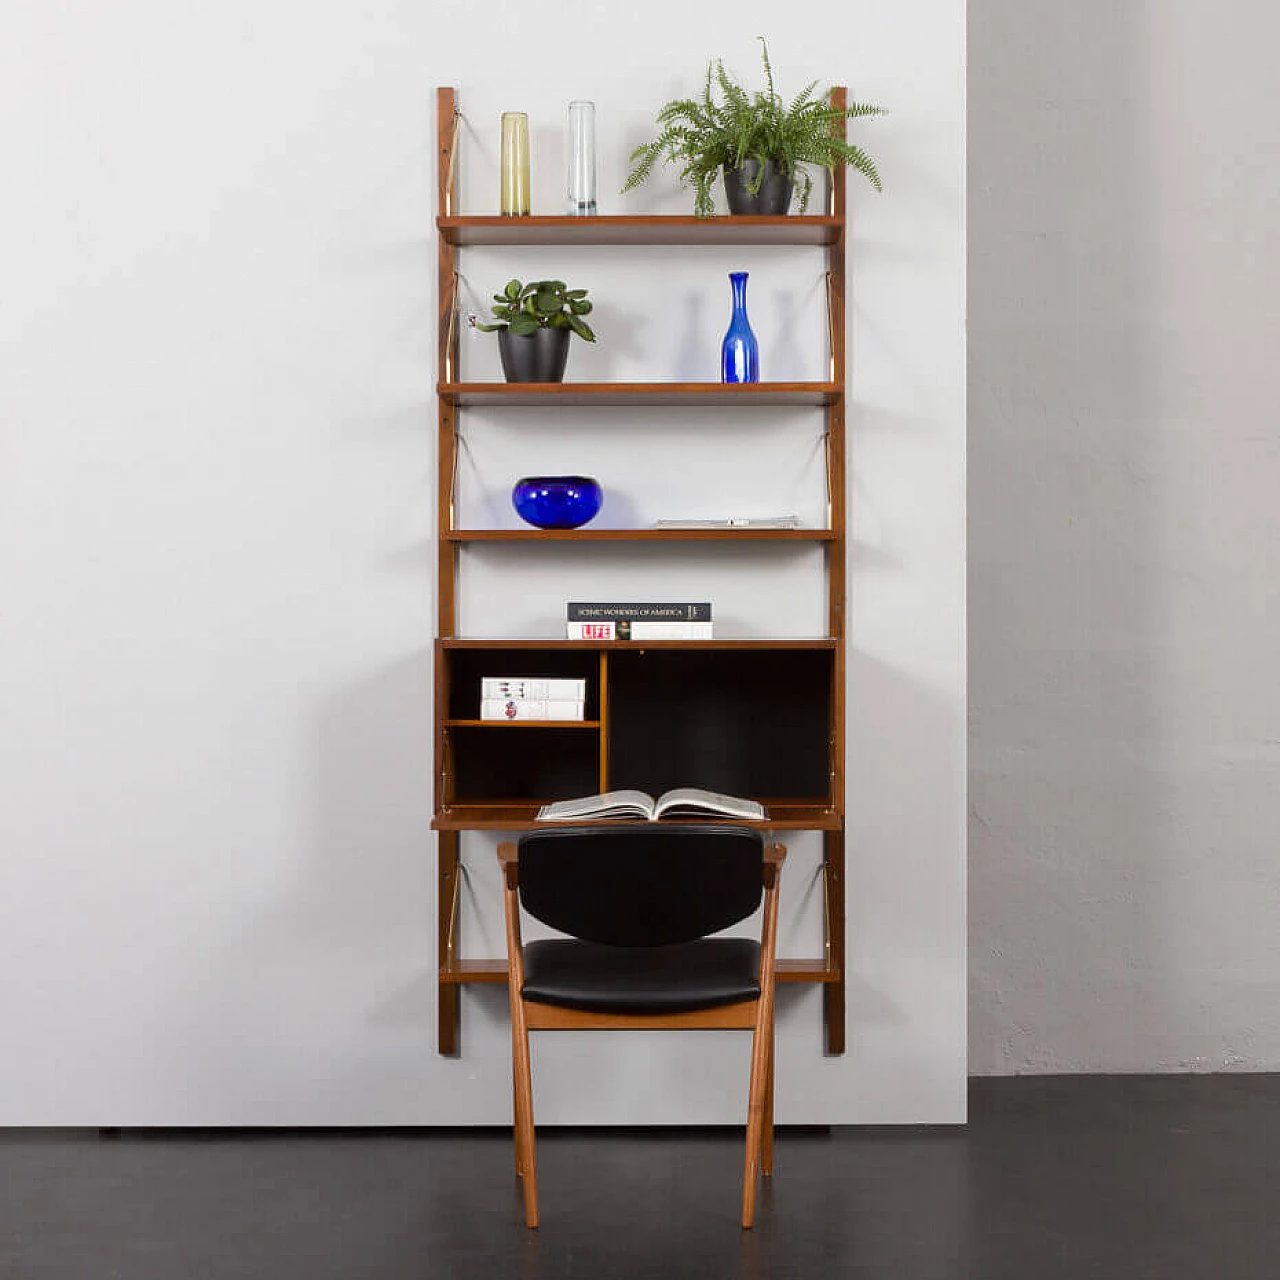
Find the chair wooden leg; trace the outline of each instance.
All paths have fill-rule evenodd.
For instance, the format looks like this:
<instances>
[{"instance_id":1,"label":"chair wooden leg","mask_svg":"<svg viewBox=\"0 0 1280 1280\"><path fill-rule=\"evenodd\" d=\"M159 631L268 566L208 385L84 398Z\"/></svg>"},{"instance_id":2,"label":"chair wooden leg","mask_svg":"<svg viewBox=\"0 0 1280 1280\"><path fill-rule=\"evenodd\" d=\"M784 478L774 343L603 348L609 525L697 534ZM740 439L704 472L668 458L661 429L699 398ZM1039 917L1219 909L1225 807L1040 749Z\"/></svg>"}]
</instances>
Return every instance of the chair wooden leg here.
<instances>
[{"instance_id":1,"label":"chair wooden leg","mask_svg":"<svg viewBox=\"0 0 1280 1280\"><path fill-rule=\"evenodd\" d=\"M773 1028L771 1024L768 1033L768 1060L764 1101L765 1109L762 1128L760 1169L763 1176L771 1176L773 1172L774 1122L774 1076L775 1048Z\"/></svg>"},{"instance_id":2,"label":"chair wooden leg","mask_svg":"<svg viewBox=\"0 0 1280 1280\"><path fill-rule=\"evenodd\" d=\"M534 1133L528 1029L523 1001L516 1000L512 1008L516 1140L517 1164L523 1173L523 1186L526 1222L529 1229L538 1227L538 1213L535 1140Z\"/></svg>"},{"instance_id":3,"label":"chair wooden leg","mask_svg":"<svg viewBox=\"0 0 1280 1280\"><path fill-rule=\"evenodd\" d=\"M761 1146L765 1109L765 1096L769 1049L767 1028L757 1027L753 1040L744 1175L741 1224L744 1229L753 1226L757 1184L761 1160Z\"/></svg>"},{"instance_id":4,"label":"chair wooden leg","mask_svg":"<svg viewBox=\"0 0 1280 1280\"><path fill-rule=\"evenodd\" d=\"M522 1108L518 1078L519 1074L519 1054L513 1033L513 1143L515 1172L517 1177L523 1177L525 1164L522 1146L523 1138Z\"/></svg>"}]
</instances>

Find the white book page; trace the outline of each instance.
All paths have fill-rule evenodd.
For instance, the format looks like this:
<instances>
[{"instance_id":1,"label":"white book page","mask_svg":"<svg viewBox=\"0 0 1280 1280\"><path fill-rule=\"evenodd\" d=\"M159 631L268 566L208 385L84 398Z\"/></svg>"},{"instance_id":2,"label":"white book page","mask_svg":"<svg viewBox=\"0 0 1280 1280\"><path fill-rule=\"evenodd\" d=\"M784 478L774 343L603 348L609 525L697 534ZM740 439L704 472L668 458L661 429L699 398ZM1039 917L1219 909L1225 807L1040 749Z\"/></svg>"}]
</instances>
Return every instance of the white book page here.
<instances>
[{"instance_id":1,"label":"white book page","mask_svg":"<svg viewBox=\"0 0 1280 1280\"><path fill-rule=\"evenodd\" d=\"M763 807L754 801L743 798L696 788L678 788L663 793L655 807L655 816L661 817L666 813L686 809L690 812L714 812L737 817L752 819L764 817Z\"/></svg>"},{"instance_id":2,"label":"white book page","mask_svg":"<svg viewBox=\"0 0 1280 1280\"><path fill-rule=\"evenodd\" d=\"M624 789L596 795L556 802L542 807L537 816L540 821L557 821L596 817L632 815L647 819L654 815L654 803L652 797L642 791Z\"/></svg>"}]
</instances>

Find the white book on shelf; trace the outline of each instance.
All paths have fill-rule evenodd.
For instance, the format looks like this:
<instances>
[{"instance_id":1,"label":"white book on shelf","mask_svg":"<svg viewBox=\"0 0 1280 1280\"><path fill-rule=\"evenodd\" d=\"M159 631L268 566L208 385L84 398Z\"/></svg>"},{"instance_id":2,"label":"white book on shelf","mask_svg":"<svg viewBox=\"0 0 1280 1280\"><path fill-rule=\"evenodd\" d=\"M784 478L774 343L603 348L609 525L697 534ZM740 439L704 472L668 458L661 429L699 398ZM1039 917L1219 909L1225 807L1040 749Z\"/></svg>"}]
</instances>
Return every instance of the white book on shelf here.
<instances>
[{"instance_id":1,"label":"white book on shelf","mask_svg":"<svg viewBox=\"0 0 1280 1280\"><path fill-rule=\"evenodd\" d=\"M678 639L685 640L708 639L713 638L713 622L661 622L633 621L630 625L630 639L635 640Z\"/></svg>"},{"instance_id":2,"label":"white book on shelf","mask_svg":"<svg viewBox=\"0 0 1280 1280\"><path fill-rule=\"evenodd\" d=\"M653 526L657 529L688 530L706 529L710 530L721 529L729 530L742 529L798 529L801 523L796 515L787 515L760 517L743 517L712 519L658 519Z\"/></svg>"},{"instance_id":3,"label":"white book on shelf","mask_svg":"<svg viewBox=\"0 0 1280 1280\"><path fill-rule=\"evenodd\" d=\"M567 621L567 638L571 640L696 640L713 638L713 622L647 622L622 620L597 622Z\"/></svg>"},{"instance_id":4,"label":"white book on shelf","mask_svg":"<svg viewBox=\"0 0 1280 1280\"><path fill-rule=\"evenodd\" d=\"M586 696L586 678L496 677L481 677L481 699L543 699L577 701L584 701Z\"/></svg>"},{"instance_id":5,"label":"white book on shelf","mask_svg":"<svg viewBox=\"0 0 1280 1280\"><path fill-rule=\"evenodd\" d=\"M529 720L580 721L584 719L584 702L574 700L497 698L499 699L482 699L480 719L486 721L525 721Z\"/></svg>"}]
</instances>

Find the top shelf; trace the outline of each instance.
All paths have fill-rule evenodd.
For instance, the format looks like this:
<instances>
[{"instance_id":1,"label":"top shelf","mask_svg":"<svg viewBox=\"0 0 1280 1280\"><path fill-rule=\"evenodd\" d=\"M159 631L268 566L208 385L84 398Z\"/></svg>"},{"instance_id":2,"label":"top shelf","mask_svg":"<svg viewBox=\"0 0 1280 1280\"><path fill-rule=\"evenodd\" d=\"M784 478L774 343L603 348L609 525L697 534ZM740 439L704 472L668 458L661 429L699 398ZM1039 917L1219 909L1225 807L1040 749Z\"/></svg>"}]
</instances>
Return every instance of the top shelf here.
<instances>
[{"instance_id":1,"label":"top shelf","mask_svg":"<svg viewBox=\"0 0 1280 1280\"><path fill-rule=\"evenodd\" d=\"M499 245L727 245L779 245L826 246L838 242L843 219L827 215L791 215L774 217L645 215L629 216L600 215L596 216L439 216L436 223L444 242L456 246Z\"/></svg>"}]
</instances>

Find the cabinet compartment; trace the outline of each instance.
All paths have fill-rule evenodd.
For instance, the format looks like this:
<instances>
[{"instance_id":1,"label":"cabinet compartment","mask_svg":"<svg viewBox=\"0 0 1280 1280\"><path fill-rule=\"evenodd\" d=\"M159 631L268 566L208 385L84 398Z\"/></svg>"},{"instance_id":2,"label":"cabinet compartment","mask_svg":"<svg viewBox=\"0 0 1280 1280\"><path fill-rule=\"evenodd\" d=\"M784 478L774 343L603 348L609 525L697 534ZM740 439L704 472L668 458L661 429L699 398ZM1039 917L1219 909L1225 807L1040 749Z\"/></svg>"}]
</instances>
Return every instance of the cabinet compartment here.
<instances>
[{"instance_id":1,"label":"cabinet compartment","mask_svg":"<svg viewBox=\"0 0 1280 1280\"><path fill-rule=\"evenodd\" d=\"M441 650L437 660L444 664L445 715L449 720L479 719L481 698L481 681L483 677L564 678L582 678L586 680L585 719L599 719L599 658L595 652L548 649L531 651L528 647L505 649L487 647L475 650L455 648Z\"/></svg>"},{"instance_id":2,"label":"cabinet compartment","mask_svg":"<svg viewBox=\"0 0 1280 1280\"><path fill-rule=\"evenodd\" d=\"M448 729L451 769L449 802L464 806L518 800L543 801L595 794L599 783L599 731L595 729L545 727L530 723L523 725L496 724L482 727L454 726Z\"/></svg>"},{"instance_id":3,"label":"cabinet compartment","mask_svg":"<svg viewBox=\"0 0 1280 1280\"><path fill-rule=\"evenodd\" d=\"M828 650L640 650L610 653L608 747L610 788L635 787L655 795L673 787L696 786L759 799L788 798L822 805L830 794L830 706L834 654Z\"/></svg>"}]
</instances>

